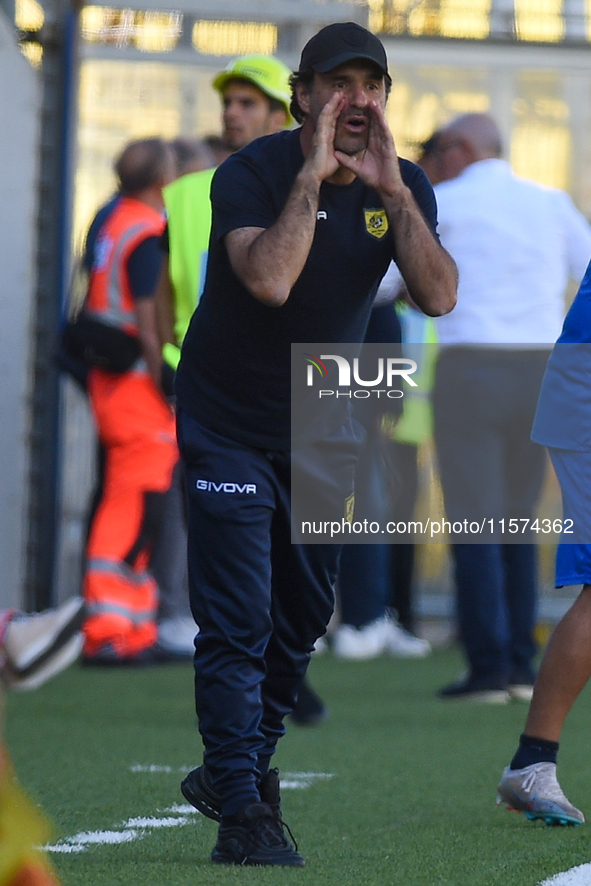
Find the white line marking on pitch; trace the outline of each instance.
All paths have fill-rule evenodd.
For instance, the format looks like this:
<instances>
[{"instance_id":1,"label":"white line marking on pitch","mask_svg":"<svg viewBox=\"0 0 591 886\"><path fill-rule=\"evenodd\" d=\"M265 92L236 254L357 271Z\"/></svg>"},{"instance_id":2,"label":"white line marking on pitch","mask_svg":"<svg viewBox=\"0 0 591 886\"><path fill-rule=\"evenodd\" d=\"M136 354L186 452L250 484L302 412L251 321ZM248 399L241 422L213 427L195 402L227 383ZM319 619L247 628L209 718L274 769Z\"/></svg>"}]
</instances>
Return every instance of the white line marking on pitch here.
<instances>
[{"instance_id":1,"label":"white line marking on pitch","mask_svg":"<svg viewBox=\"0 0 591 886\"><path fill-rule=\"evenodd\" d=\"M43 847L46 851L61 853L77 853L85 851L91 845L112 845L130 842L144 838L149 831L160 828L167 828L187 825L190 820L189 815L198 815L197 811L192 806L176 804L162 812L167 813L175 813L175 818L170 815L142 817L134 817L119 825L114 825L112 830L92 831L85 831L59 840L54 844Z\"/></svg>"},{"instance_id":2,"label":"white line marking on pitch","mask_svg":"<svg viewBox=\"0 0 591 886\"><path fill-rule=\"evenodd\" d=\"M156 829L183 826L189 823L191 817L200 814L189 804L175 804L164 810L162 816L134 817L107 830L93 831L85 831L60 839L54 844L43 847L45 851L60 853L79 853L94 845L116 845L142 839L151 831ZM286 772L281 775L281 789L307 789L317 781L333 778L334 773L302 772ZM144 774L175 773L186 774L191 767L174 768L169 766L153 764L149 765L133 764L130 768L130 772Z\"/></svg>"},{"instance_id":3,"label":"white line marking on pitch","mask_svg":"<svg viewBox=\"0 0 591 886\"><path fill-rule=\"evenodd\" d=\"M281 788L285 790L293 789L298 790L310 788L316 782L322 780L330 779L334 777L334 773L310 772L281 772ZM150 774L169 774L173 773L186 774L193 767L172 767L167 765L151 764L146 765L142 764L132 764L129 771L133 773Z\"/></svg>"},{"instance_id":4,"label":"white line marking on pitch","mask_svg":"<svg viewBox=\"0 0 591 886\"><path fill-rule=\"evenodd\" d=\"M334 777L334 773L302 772L286 772L281 774L281 789L306 789L312 786L315 782L330 779Z\"/></svg>"},{"instance_id":5,"label":"white line marking on pitch","mask_svg":"<svg viewBox=\"0 0 591 886\"><path fill-rule=\"evenodd\" d=\"M587 863L572 868L567 871L559 873L539 883L538 886L588 886L591 882L591 863Z\"/></svg>"}]
</instances>

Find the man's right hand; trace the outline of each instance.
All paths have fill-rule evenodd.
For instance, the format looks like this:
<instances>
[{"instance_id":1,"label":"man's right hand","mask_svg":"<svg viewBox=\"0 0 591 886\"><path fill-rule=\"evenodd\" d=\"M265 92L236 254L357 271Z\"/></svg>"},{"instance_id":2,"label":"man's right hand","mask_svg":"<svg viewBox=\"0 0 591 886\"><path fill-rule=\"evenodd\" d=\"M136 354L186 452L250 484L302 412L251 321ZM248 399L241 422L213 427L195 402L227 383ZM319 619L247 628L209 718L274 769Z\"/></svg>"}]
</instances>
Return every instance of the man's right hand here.
<instances>
[{"instance_id":1,"label":"man's right hand","mask_svg":"<svg viewBox=\"0 0 591 886\"><path fill-rule=\"evenodd\" d=\"M268 307L279 307L287 301L293 286L305 266L314 236L321 183L337 171L340 165L334 153L334 142L337 120L346 100L336 92L321 111L308 153L303 166L298 174L286 204L276 222L268 228L248 227L232 230L225 236L225 243L233 270L254 297Z\"/></svg>"},{"instance_id":2,"label":"man's right hand","mask_svg":"<svg viewBox=\"0 0 591 886\"><path fill-rule=\"evenodd\" d=\"M313 138L311 149L307 157L302 170L303 174L310 174L319 184L333 175L339 168L340 164L334 153L334 143L337 120L346 102L341 93L335 93L325 106L319 116Z\"/></svg>"}]
</instances>

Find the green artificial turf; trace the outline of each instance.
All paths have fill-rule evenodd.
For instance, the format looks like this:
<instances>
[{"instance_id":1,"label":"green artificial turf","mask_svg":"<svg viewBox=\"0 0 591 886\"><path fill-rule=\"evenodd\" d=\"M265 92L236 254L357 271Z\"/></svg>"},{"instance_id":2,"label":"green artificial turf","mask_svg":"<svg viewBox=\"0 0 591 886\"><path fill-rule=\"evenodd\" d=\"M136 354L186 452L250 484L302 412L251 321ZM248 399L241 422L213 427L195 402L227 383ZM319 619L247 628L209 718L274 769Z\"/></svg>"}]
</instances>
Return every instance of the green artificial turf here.
<instances>
[{"instance_id":1,"label":"green artificial turf","mask_svg":"<svg viewBox=\"0 0 591 886\"><path fill-rule=\"evenodd\" d=\"M527 706L517 703L498 707L436 700L435 689L456 676L462 665L457 650L446 650L419 662L385 658L365 663L340 662L328 654L312 661L310 680L330 708L330 718L317 728L289 726L275 759L282 771L333 774L302 790L283 791L283 812L308 862L305 869L219 868L208 862L216 831L215 824L195 813L185 825L140 829L141 839L114 845L90 845L77 854L51 854L65 886L176 886L302 883L325 886L532 886L555 873L591 861L590 827L552 829L495 807L495 789L501 771L511 757L524 721ZM178 787L184 769L200 763L200 742L193 713L191 666L170 665L140 670L91 670L75 667L35 693L9 696L6 737L20 781L56 825L54 841L83 832L120 831L128 820L180 815L163 811L184 802ZM567 796L591 816L590 694L585 692L570 716L562 741L560 779ZM169 767L171 771L132 772L133 765Z\"/></svg>"}]
</instances>

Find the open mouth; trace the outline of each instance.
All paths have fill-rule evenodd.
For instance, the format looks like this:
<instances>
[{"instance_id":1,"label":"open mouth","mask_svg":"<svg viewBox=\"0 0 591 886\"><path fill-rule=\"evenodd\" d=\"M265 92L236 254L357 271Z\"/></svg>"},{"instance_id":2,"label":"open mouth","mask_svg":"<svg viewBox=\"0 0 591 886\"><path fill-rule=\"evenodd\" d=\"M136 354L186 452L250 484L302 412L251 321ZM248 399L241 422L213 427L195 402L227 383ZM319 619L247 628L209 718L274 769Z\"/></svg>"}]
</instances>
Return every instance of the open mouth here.
<instances>
[{"instance_id":1,"label":"open mouth","mask_svg":"<svg viewBox=\"0 0 591 886\"><path fill-rule=\"evenodd\" d=\"M366 116L356 116L352 117L349 117L344 120L344 125L347 131L358 134L365 132L367 128L368 122Z\"/></svg>"}]
</instances>

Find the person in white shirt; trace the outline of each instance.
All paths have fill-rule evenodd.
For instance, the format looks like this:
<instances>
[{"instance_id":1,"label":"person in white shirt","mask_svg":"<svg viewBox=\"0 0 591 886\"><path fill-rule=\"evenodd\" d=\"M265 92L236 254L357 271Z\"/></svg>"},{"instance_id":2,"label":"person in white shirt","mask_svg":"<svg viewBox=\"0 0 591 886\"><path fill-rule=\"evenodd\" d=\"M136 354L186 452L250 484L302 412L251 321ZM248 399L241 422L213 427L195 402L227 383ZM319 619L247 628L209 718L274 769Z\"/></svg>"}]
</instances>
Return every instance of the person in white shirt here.
<instances>
[{"instance_id":1,"label":"person in white shirt","mask_svg":"<svg viewBox=\"0 0 591 886\"><path fill-rule=\"evenodd\" d=\"M435 441L448 521L462 524L463 533L452 532L459 630L468 664L468 673L439 692L439 697L505 702L511 697L529 700L533 687L534 629L537 599L536 536L531 527L542 486L545 467L545 451L529 439L541 381L552 344L560 334L568 278L580 283L591 255L591 229L566 193L517 177L501 155L501 139L497 124L486 114L466 114L455 119L441 130L438 149L443 180L436 188L441 243L457 262L460 275L456 310L436 322L441 349L434 391Z\"/></svg>"}]
</instances>

